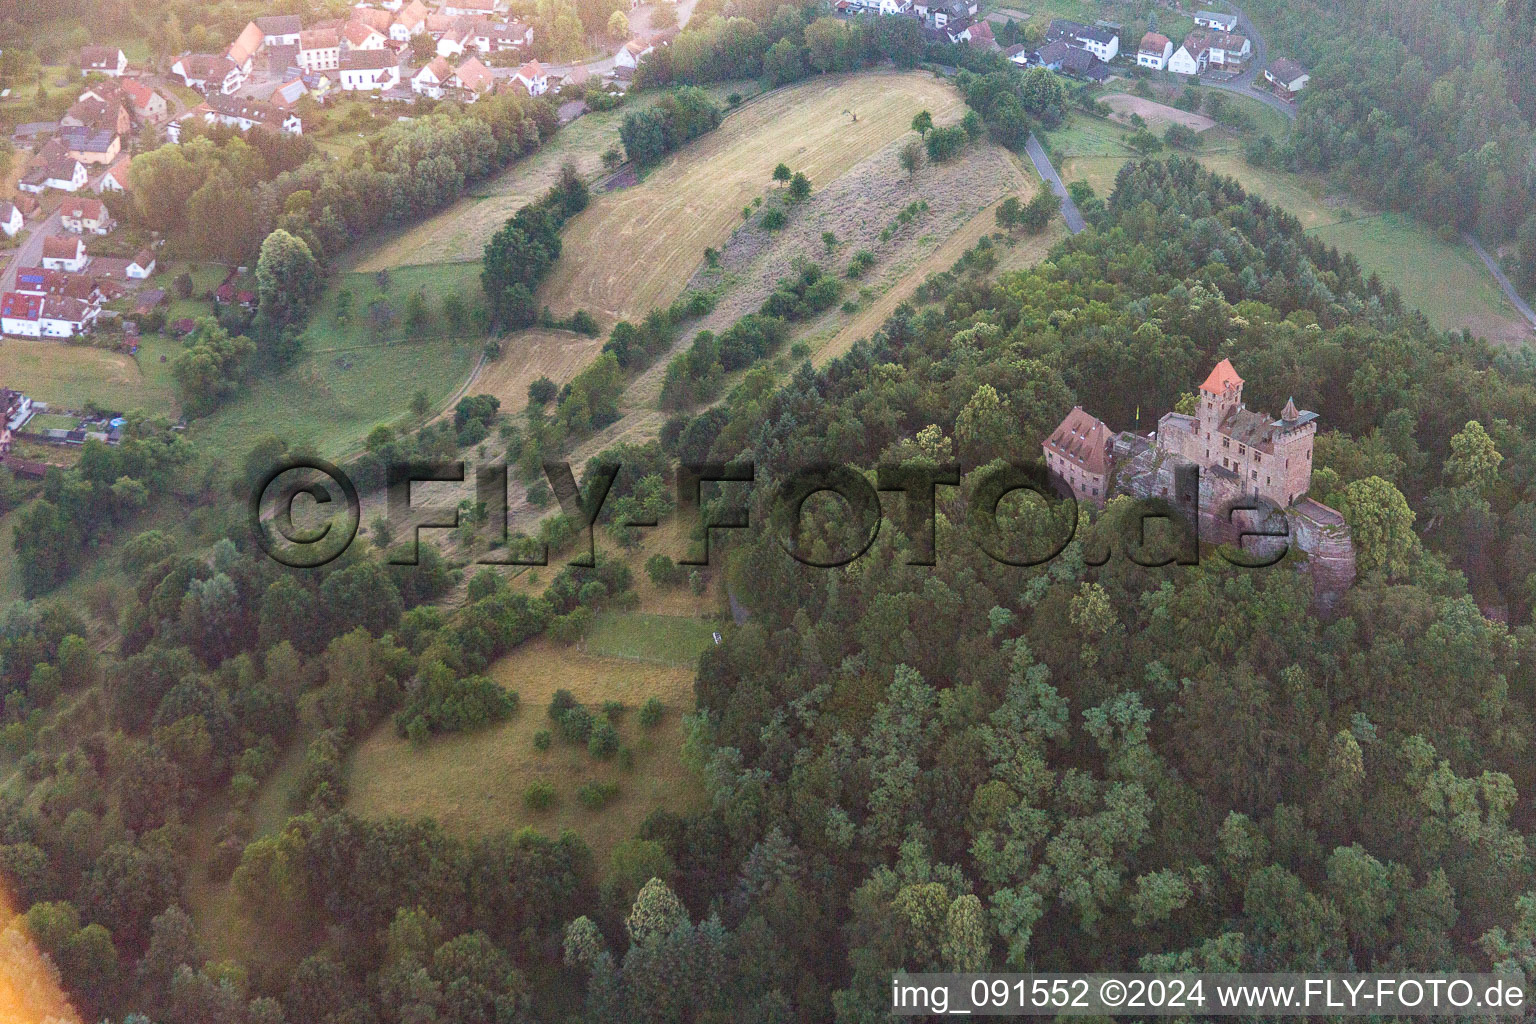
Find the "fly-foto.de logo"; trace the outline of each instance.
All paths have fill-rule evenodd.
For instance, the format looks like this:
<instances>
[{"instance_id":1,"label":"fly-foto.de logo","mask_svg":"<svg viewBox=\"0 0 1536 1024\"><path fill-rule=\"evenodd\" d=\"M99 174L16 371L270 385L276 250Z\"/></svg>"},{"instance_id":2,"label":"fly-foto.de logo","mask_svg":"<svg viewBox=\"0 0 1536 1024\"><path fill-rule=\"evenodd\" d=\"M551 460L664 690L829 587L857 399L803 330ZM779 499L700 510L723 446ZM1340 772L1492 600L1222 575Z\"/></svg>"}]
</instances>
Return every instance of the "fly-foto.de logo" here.
<instances>
[{"instance_id":1,"label":"fly-foto.de logo","mask_svg":"<svg viewBox=\"0 0 1536 1024\"><path fill-rule=\"evenodd\" d=\"M962 488L961 467L927 463L885 464L870 472L850 466L818 462L765 479L751 462L681 463L673 471L678 516L702 539L695 552L679 553L678 565L708 566L712 531L768 528L788 557L808 567L837 568L855 562L875 543L885 517L904 525L910 565L935 565L941 488ZM491 550L475 560L481 565L542 566L550 563L549 544L515 544L508 498L511 475L506 462L483 464L470 472L465 462L409 462L388 465L382 494L385 534L401 539L389 556L395 564L416 564L423 531L458 529L470 507ZM1259 568L1277 564L1289 549L1289 527L1282 511L1258 495L1213 510L1200 508L1199 467L1182 467L1176 472L1173 498L1127 499L1117 515L1119 546L1129 560L1149 568L1199 564L1201 520L1229 525L1219 556L1238 567ZM1059 556L1078 534L1080 508L1074 495L1040 462L1025 465L993 462L963 476L963 532L970 542L999 564L1022 567L1039 566ZM354 481L339 467L318 458L293 458L275 466L252 491L248 518L257 542L273 559L294 568L318 568L340 557L355 540L362 520L362 500ZM595 531L623 465L617 462L592 464L580 488L568 462L543 462L544 478L581 539L569 564L595 565ZM755 487L771 488L765 515L751 515ZM441 486L430 500L412 491L418 485L450 485L451 502L444 502ZM629 530L656 527L657 520L626 518L617 524ZM1111 557L1107 544L1085 554L1090 564L1102 564ZM718 500L702 501L707 486Z\"/></svg>"}]
</instances>

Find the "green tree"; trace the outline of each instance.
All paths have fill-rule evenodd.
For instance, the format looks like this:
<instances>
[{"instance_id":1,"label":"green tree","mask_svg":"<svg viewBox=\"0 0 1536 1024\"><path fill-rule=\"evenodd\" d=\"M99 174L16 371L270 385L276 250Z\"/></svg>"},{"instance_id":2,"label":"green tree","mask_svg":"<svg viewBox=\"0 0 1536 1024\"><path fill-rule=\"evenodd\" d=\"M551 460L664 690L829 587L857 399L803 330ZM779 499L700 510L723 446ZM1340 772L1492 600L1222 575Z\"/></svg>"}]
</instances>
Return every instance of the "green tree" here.
<instances>
[{"instance_id":1,"label":"green tree","mask_svg":"<svg viewBox=\"0 0 1536 1024\"><path fill-rule=\"evenodd\" d=\"M773 169L772 176L773 180L782 186L790 182L793 174L787 164L781 162Z\"/></svg>"},{"instance_id":2,"label":"green tree","mask_svg":"<svg viewBox=\"0 0 1536 1024\"><path fill-rule=\"evenodd\" d=\"M279 228L269 234L262 244L256 270L258 298L257 328L260 335L270 342L306 318L320 286L316 261L308 245L302 240ZM297 349L293 344L269 349L282 362L291 357Z\"/></svg>"},{"instance_id":3,"label":"green tree","mask_svg":"<svg viewBox=\"0 0 1536 1024\"><path fill-rule=\"evenodd\" d=\"M911 123L911 129L923 136L934 126L931 112L924 110L915 115Z\"/></svg>"},{"instance_id":4,"label":"green tree","mask_svg":"<svg viewBox=\"0 0 1536 1024\"><path fill-rule=\"evenodd\" d=\"M1417 545L1417 538L1412 529L1416 517L1403 495L1389 481L1373 476L1352 483L1345 489L1342 512L1350 528L1356 549L1358 569L1363 572L1380 571L1390 576L1406 572Z\"/></svg>"}]
</instances>

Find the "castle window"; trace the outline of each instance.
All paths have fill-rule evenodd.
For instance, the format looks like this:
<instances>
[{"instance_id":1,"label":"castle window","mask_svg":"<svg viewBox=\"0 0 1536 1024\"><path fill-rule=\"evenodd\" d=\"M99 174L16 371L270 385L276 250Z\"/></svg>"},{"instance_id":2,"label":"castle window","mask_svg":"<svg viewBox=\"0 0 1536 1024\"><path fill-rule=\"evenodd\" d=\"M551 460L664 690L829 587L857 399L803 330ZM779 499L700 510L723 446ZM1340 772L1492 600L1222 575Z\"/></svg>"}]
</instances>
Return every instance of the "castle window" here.
<instances>
[{"instance_id":1,"label":"castle window","mask_svg":"<svg viewBox=\"0 0 1536 1024\"><path fill-rule=\"evenodd\" d=\"M1240 455L1246 454L1246 446L1239 443L1238 449Z\"/></svg>"},{"instance_id":2,"label":"castle window","mask_svg":"<svg viewBox=\"0 0 1536 1024\"><path fill-rule=\"evenodd\" d=\"M1251 478L1256 481L1257 479L1257 471L1252 469L1251 474Z\"/></svg>"},{"instance_id":3,"label":"castle window","mask_svg":"<svg viewBox=\"0 0 1536 1024\"><path fill-rule=\"evenodd\" d=\"M1222 446L1225 448L1230 448L1230 439L1225 437L1222 440Z\"/></svg>"},{"instance_id":4,"label":"castle window","mask_svg":"<svg viewBox=\"0 0 1536 1024\"><path fill-rule=\"evenodd\" d=\"M1261 455L1255 451L1254 456L1255 463L1261 463L1262 459Z\"/></svg>"}]
</instances>

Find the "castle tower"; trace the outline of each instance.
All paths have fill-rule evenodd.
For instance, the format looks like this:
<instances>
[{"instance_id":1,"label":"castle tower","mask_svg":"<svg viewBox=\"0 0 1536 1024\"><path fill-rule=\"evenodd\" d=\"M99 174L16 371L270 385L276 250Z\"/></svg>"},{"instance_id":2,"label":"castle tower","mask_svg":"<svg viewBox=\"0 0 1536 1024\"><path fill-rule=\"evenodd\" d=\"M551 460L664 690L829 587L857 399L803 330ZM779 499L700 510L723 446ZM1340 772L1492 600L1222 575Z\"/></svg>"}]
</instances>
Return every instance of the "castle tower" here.
<instances>
[{"instance_id":1,"label":"castle tower","mask_svg":"<svg viewBox=\"0 0 1536 1024\"><path fill-rule=\"evenodd\" d=\"M1299 410L1292 399L1288 399L1280 418L1271 424L1273 454L1279 460L1278 475L1273 487L1266 496L1282 506L1289 506L1307 493L1310 488L1314 440L1317 427L1317 413Z\"/></svg>"},{"instance_id":2,"label":"castle tower","mask_svg":"<svg viewBox=\"0 0 1536 1024\"><path fill-rule=\"evenodd\" d=\"M1214 435L1227 417L1242 407L1242 390L1244 382L1228 359L1222 359L1200 386L1200 403L1198 416L1201 433Z\"/></svg>"}]
</instances>

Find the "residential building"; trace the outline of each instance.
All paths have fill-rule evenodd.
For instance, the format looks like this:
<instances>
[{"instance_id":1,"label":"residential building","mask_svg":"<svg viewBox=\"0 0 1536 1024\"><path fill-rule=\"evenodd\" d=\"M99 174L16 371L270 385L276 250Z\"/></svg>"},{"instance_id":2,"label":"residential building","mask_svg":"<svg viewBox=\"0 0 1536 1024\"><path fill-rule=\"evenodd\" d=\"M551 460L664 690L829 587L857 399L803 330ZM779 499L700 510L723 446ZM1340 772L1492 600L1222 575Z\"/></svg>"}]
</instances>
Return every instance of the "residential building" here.
<instances>
[{"instance_id":1,"label":"residential building","mask_svg":"<svg viewBox=\"0 0 1536 1024\"><path fill-rule=\"evenodd\" d=\"M549 84L548 75L545 68L535 59L520 66L514 74L512 79L513 83L521 87L531 96L543 95L548 90Z\"/></svg>"},{"instance_id":2,"label":"residential building","mask_svg":"<svg viewBox=\"0 0 1536 1024\"><path fill-rule=\"evenodd\" d=\"M419 0L412 0L403 5L394 18L389 28L389 37L398 42L409 42L411 38L426 31L428 8Z\"/></svg>"},{"instance_id":3,"label":"residential building","mask_svg":"<svg viewBox=\"0 0 1536 1024\"><path fill-rule=\"evenodd\" d=\"M388 48L388 36L363 21L354 19L346 23L341 32L341 41L344 52L365 51L380 51Z\"/></svg>"},{"instance_id":4,"label":"residential building","mask_svg":"<svg viewBox=\"0 0 1536 1024\"><path fill-rule=\"evenodd\" d=\"M9 452L14 434L24 426L32 416L32 402L30 398L14 390L0 389L0 456Z\"/></svg>"},{"instance_id":5,"label":"residential building","mask_svg":"<svg viewBox=\"0 0 1536 1024\"><path fill-rule=\"evenodd\" d=\"M18 182L18 189L39 195L48 189L74 193L88 184L88 172L79 159L70 155L63 142L53 138L40 149Z\"/></svg>"},{"instance_id":6,"label":"residential building","mask_svg":"<svg viewBox=\"0 0 1536 1024\"><path fill-rule=\"evenodd\" d=\"M1076 499L1102 505L1108 498L1108 481L1111 468L1111 451L1115 435L1102 421L1084 411L1081 406L1075 406L1062 422L1041 445L1048 469L1068 484Z\"/></svg>"},{"instance_id":7,"label":"residential building","mask_svg":"<svg viewBox=\"0 0 1536 1024\"><path fill-rule=\"evenodd\" d=\"M111 257L94 257L90 264L92 273L98 277L98 284L103 284L108 281L146 280L154 273L156 261L152 251L143 248L133 258Z\"/></svg>"},{"instance_id":8,"label":"residential building","mask_svg":"<svg viewBox=\"0 0 1536 1024\"><path fill-rule=\"evenodd\" d=\"M1031 56L1028 63L1035 66L1044 67L1050 70L1059 71L1063 62L1073 50L1065 41L1059 39L1045 44Z\"/></svg>"},{"instance_id":9,"label":"residential building","mask_svg":"<svg viewBox=\"0 0 1536 1024\"><path fill-rule=\"evenodd\" d=\"M42 298L39 319L39 336L65 338L88 332L96 321L100 307L77 298L50 295Z\"/></svg>"},{"instance_id":10,"label":"residential building","mask_svg":"<svg viewBox=\"0 0 1536 1024\"><path fill-rule=\"evenodd\" d=\"M298 15L259 16L254 22L263 34L264 40L263 45L267 47L278 46L297 46L302 32L302 21Z\"/></svg>"},{"instance_id":11,"label":"residential building","mask_svg":"<svg viewBox=\"0 0 1536 1024\"><path fill-rule=\"evenodd\" d=\"M121 136L113 129L94 129L81 126L64 128L60 131L58 139L63 145L68 156L86 165L109 165L115 161L121 151Z\"/></svg>"},{"instance_id":12,"label":"residential building","mask_svg":"<svg viewBox=\"0 0 1536 1024\"><path fill-rule=\"evenodd\" d=\"M1206 51L1191 52L1190 44L1188 40L1173 53L1168 62L1166 69L1170 72L1181 75L1190 76L1195 76L1205 69L1208 56Z\"/></svg>"},{"instance_id":13,"label":"residential building","mask_svg":"<svg viewBox=\"0 0 1536 1024\"><path fill-rule=\"evenodd\" d=\"M114 89L110 100L91 95L84 96L71 105L59 121L60 127L78 127L114 131L120 134L129 132L132 126L130 115L120 90Z\"/></svg>"},{"instance_id":14,"label":"residential building","mask_svg":"<svg viewBox=\"0 0 1536 1024\"><path fill-rule=\"evenodd\" d=\"M77 237L51 236L43 240L42 265L44 269L62 270L70 272L79 272L90 262L83 241Z\"/></svg>"},{"instance_id":15,"label":"residential building","mask_svg":"<svg viewBox=\"0 0 1536 1024\"><path fill-rule=\"evenodd\" d=\"M24 217L20 209L13 203L6 201L0 201L0 230L8 237L15 237L24 226Z\"/></svg>"},{"instance_id":16,"label":"residential building","mask_svg":"<svg viewBox=\"0 0 1536 1024\"><path fill-rule=\"evenodd\" d=\"M0 299L0 329L4 334L37 337L41 334L41 313L44 296L22 292L6 292Z\"/></svg>"},{"instance_id":17,"label":"residential building","mask_svg":"<svg viewBox=\"0 0 1536 1024\"><path fill-rule=\"evenodd\" d=\"M1085 81L1102 82L1108 78L1109 66L1087 50L1070 47L1060 62L1059 69L1062 73Z\"/></svg>"},{"instance_id":18,"label":"residential building","mask_svg":"<svg viewBox=\"0 0 1536 1024\"><path fill-rule=\"evenodd\" d=\"M390 50L353 50L342 54L339 66L340 87L346 91L376 91L394 88L400 84L399 58Z\"/></svg>"},{"instance_id":19,"label":"residential building","mask_svg":"<svg viewBox=\"0 0 1536 1024\"><path fill-rule=\"evenodd\" d=\"M339 35L334 29L315 29L301 32L298 57L299 66L304 72L313 73L323 71L335 70L339 67L340 47Z\"/></svg>"},{"instance_id":20,"label":"residential building","mask_svg":"<svg viewBox=\"0 0 1536 1024\"><path fill-rule=\"evenodd\" d=\"M990 50L1000 49L990 26L986 21L978 21L971 26L961 34L973 49Z\"/></svg>"},{"instance_id":21,"label":"residential building","mask_svg":"<svg viewBox=\"0 0 1536 1024\"><path fill-rule=\"evenodd\" d=\"M202 54L189 54L177 59L171 67L171 72L181 78L185 85L205 93L218 92L228 95L237 91L245 81L246 72L225 56Z\"/></svg>"},{"instance_id":22,"label":"residential building","mask_svg":"<svg viewBox=\"0 0 1536 1024\"><path fill-rule=\"evenodd\" d=\"M124 52L117 47L87 46L81 49L80 59L82 76L93 74L100 74L112 77L119 77L125 73L128 61Z\"/></svg>"},{"instance_id":23,"label":"residential building","mask_svg":"<svg viewBox=\"0 0 1536 1024\"><path fill-rule=\"evenodd\" d=\"M354 6L348 21L360 22L370 27L387 38L395 18L394 13L388 10L359 4Z\"/></svg>"},{"instance_id":24,"label":"residential building","mask_svg":"<svg viewBox=\"0 0 1536 1024\"><path fill-rule=\"evenodd\" d=\"M451 80L453 87L463 91L471 101L492 91L495 85L495 80L491 70L476 58L471 58L455 69Z\"/></svg>"},{"instance_id":25,"label":"residential building","mask_svg":"<svg viewBox=\"0 0 1536 1024\"><path fill-rule=\"evenodd\" d=\"M534 32L531 27L522 22L493 22L487 28L487 36L492 52L502 52L532 45Z\"/></svg>"},{"instance_id":26,"label":"residential building","mask_svg":"<svg viewBox=\"0 0 1536 1024\"><path fill-rule=\"evenodd\" d=\"M77 234L87 234L105 235L111 232L114 223L105 205L99 200L92 198L70 198L61 205L59 212L64 230Z\"/></svg>"},{"instance_id":27,"label":"residential building","mask_svg":"<svg viewBox=\"0 0 1536 1024\"><path fill-rule=\"evenodd\" d=\"M1047 43L1059 40L1074 48L1085 50L1104 62L1112 61L1119 53L1119 34L1113 30L1102 26L1089 26L1065 19L1056 19L1051 22L1045 37Z\"/></svg>"},{"instance_id":28,"label":"residential building","mask_svg":"<svg viewBox=\"0 0 1536 1024\"><path fill-rule=\"evenodd\" d=\"M142 122L159 123L168 116L168 106L165 98L151 86L136 79L126 78L122 80L122 88L132 114Z\"/></svg>"},{"instance_id":29,"label":"residential building","mask_svg":"<svg viewBox=\"0 0 1536 1024\"><path fill-rule=\"evenodd\" d=\"M1212 29L1223 32L1234 32L1238 21L1238 15L1204 10L1195 12L1193 19L1197 26Z\"/></svg>"},{"instance_id":30,"label":"residential building","mask_svg":"<svg viewBox=\"0 0 1536 1024\"><path fill-rule=\"evenodd\" d=\"M466 16L486 17L495 13L500 9L497 0L448 0L441 8L442 13L453 17Z\"/></svg>"},{"instance_id":31,"label":"residential building","mask_svg":"<svg viewBox=\"0 0 1536 1024\"><path fill-rule=\"evenodd\" d=\"M1029 54L1028 47L1023 44L1015 44L1004 50L1004 55L1012 62L1021 66L1027 66L1029 62Z\"/></svg>"},{"instance_id":32,"label":"residential building","mask_svg":"<svg viewBox=\"0 0 1536 1024\"><path fill-rule=\"evenodd\" d=\"M280 109L270 102L233 97L213 96L207 102L208 112L204 118L211 123L218 123L245 131L258 127L298 135L302 135L302 121L295 112Z\"/></svg>"},{"instance_id":33,"label":"residential building","mask_svg":"<svg viewBox=\"0 0 1536 1024\"><path fill-rule=\"evenodd\" d=\"M1299 63L1287 58L1280 58L1270 62L1264 73L1264 78L1274 89L1289 97L1293 97L1303 89L1309 80L1310 76Z\"/></svg>"},{"instance_id":34,"label":"residential building","mask_svg":"<svg viewBox=\"0 0 1536 1024\"><path fill-rule=\"evenodd\" d=\"M1174 51L1173 44L1168 37L1156 32L1148 32L1143 37L1137 50L1137 62L1138 66L1160 71L1165 69Z\"/></svg>"},{"instance_id":35,"label":"residential building","mask_svg":"<svg viewBox=\"0 0 1536 1024\"><path fill-rule=\"evenodd\" d=\"M98 192L112 191L127 192L129 183L129 169L131 162L131 157L127 155L120 155L119 159L113 164L100 180L97 187Z\"/></svg>"},{"instance_id":36,"label":"residential building","mask_svg":"<svg viewBox=\"0 0 1536 1024\"><path fill-rule=\"evenodd\" d=\"M410 81L412 92L434 99L441 99L453 75L453 69L442 56L434 58L419 70L413 74Z\"/></svg>"},{"instance_id":37,"label":"residential building","mask_svg":"<svg viewBox=\"0 0 1536 1024\"><path fill-rule=\"evenodd\" d=\"M632 70L637 69L642 58L654 50L653 46L646 40L637 37L628 41L615 55L615 63L617 67L624 67Z\"/></svg>"},{"instance_id":38,"label":"residential building","mask_svg":"<svg viewBox=\"0 0 1536 1024\"><path fill-rule=\"evenodd\" d=\"M254 67L254 58L264 44L264 33L254 21L248 23L226 50L224 56L241 69L243 74L249 75Z\"/></svg>"}]
</instances>

